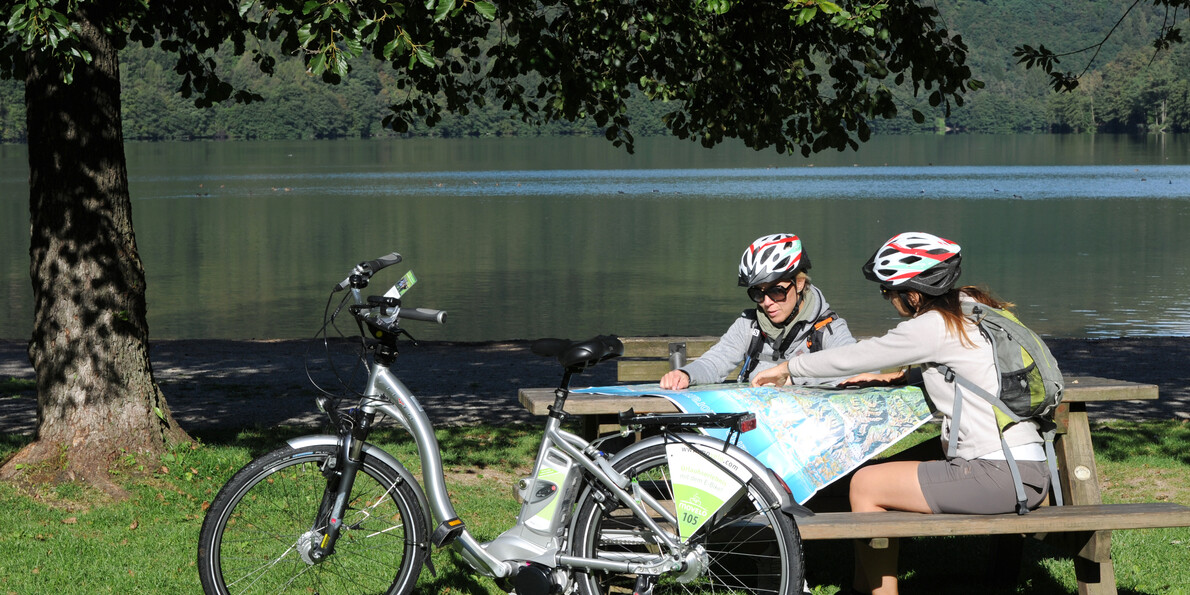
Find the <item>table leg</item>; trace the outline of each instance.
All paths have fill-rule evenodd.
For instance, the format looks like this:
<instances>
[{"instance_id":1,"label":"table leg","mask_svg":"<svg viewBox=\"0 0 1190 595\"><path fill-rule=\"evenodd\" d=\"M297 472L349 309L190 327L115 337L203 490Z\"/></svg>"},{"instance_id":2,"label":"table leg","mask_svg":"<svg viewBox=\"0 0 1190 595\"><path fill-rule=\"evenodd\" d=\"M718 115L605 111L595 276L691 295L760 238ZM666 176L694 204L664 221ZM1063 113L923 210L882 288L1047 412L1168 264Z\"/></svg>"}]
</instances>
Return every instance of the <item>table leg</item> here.
<instances>
[{"instance_id":1,"label":"table leg","mask_svg":"<svg viewBox=\"0 0 1190 595\"><path fill-rule=\"evenodd\" d=\"M1060 431L1056 446L1058 464L1062 471L1062 489L1067 504L1101 504L1102 500L1085 402L1069 402L1060 405L1056 418ZM1075 553L1075 569L1079 584L1079 592L1089 594L1116 594L1114 568L1110 554L1111 531L1098 531L1088 536Z\"/></svg>"}]
</instances>

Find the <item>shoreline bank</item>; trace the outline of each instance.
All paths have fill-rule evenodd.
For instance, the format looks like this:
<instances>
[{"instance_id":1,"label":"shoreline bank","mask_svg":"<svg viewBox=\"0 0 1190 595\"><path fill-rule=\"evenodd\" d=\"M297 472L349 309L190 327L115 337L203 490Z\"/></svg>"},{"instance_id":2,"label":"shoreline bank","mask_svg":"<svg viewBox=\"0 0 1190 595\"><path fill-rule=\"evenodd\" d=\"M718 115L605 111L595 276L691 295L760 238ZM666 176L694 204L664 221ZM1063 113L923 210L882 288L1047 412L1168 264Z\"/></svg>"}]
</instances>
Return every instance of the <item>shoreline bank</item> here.
<instances>
[{"instance_id":1,"label":"shoreline bank","mask_svg":"<svg viewBox=\"0 0 1190 595\"><path fill-rule=\"evenodd\" d=\"M236 340L196 339L152 341L149 348L156 378L165 393L174 416L186 430L285 425L319 426L325 418L313 404L317 393L306 374L306 353L311 353L311 377L326 387L335 386L320 343L312 340ZM535 421L517 402L518 388L556 385L562 371L555 361L530 354L528 340L471 343L427 341L405 347L398 361L398 375L418 398L438 427L483 423L500 424ZM1101 339L1046 339L1065 374L1097 376L1158 385L1159 400L1089 405L1092 418L1137 420L1190 419L1190 365L1190 336ZM36 401L30 390L16 396L0 399L0 433L32 433L36 419ZM34 378L24 341L0 339L0 380ZM575 378L574 386L615 385L615 365L610 361ZM342 370L351 358L340 352L331 358Z\"/></svg>"}]
</instances>

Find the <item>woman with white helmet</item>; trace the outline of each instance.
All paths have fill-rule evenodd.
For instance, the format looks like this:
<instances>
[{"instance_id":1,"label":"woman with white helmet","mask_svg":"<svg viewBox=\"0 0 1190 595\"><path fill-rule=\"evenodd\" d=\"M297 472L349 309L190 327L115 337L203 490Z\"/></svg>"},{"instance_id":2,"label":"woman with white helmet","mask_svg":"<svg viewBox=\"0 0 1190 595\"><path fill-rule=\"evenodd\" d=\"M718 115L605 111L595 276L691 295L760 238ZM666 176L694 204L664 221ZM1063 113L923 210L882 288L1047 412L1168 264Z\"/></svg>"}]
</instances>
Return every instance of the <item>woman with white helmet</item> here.
<instances>
[{"instance_id":1,"label":"woman with white helmet","mask_svg":"<svg viewBox=\"0 0 1190 595\"><path fill-rule=\"evenodd\" d=\"M745 310L716 344L702 356L679 369L667 373L659 382L664 389L682 389L691 385L723 382L731 371L743 363L738 379L745 383L756 372L774 366L777 362L820 350L854 343L846 322L832 311L821 291L811 284L808 272L811 263L799 237L793 234L782 233L763 236L754 241L743 253L739 267L738 285L748 288L747 294L757 307ZM793 378L792 383L803 384L830 382L815 378Z\"/></svg>"},{"instance_id":2,"label":"woman with white helmet","mask_svg":"<svg viewBox=\"0 0 1190 595\"><path fill-rule=\"evenodd\" d=\"M851 377L846 383L906 383L908 373L868 374L864 371L922 364L916 371L931 403L943 416L941 439L947 460L926 461L893 461L861 467L852 477L849 496L853 512L899 510L926 513L963 513L986 514L1014 511L1019 498L1003 446L1007 445L1021 475L1029 509L1039 505L1048 491L1049 475L1042 439L1036 422L1017 423L1003 430L1003 443L993 407L979 396L963 391L959 427L952 427L952 416L956 408L956 389L935 367L940 363L994 395L1000 388L992 347L972 321L963 316L962 303L973 300L1001 310L1008 306L977 287L954 287L961 271L960 245L928 233L910 232L897 235L883 244L862 268L865 277L880 284L881 293L905 320L885 335L827 352L810 354L777 365L753 377L753 385L782 384L787 376ZM895 540L890 540L890 548L878 550L858 541L854 590L881 594L897 592Z\"/></svg>"}]
</instances>

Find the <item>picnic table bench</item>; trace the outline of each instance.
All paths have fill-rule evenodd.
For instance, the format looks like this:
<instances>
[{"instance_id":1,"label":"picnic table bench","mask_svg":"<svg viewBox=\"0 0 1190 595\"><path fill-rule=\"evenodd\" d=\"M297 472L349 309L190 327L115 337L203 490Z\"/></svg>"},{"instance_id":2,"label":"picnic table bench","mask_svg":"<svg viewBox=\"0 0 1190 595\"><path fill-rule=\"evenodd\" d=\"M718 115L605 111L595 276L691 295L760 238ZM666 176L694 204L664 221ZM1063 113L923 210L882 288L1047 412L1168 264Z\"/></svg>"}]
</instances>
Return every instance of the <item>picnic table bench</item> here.
<instances>
[{"instance_id":1,"label":"picnic table bench","mask_svg":"<svg viewBox=\"0 0 1190 595\"><path fill-rule=\"evenodd\" d=\"M1080 594L1116 594L1115 577L1110 552L1111 530L1190 526L1190 507L1170 502L1103 504L1087 412L1087 403L1157 399L1157 386L1088 376L1067 376L1063 401L1055 416L1059 432L1055 444L1061 485L1067 506L1044 506L1028 514L976 515L947 514L933 515L905 512L862 513L822 512L796 520L803 540L866 539L875 547L885 546L888 538L975 535L996 535L994 567L1003 579L1016 580L1024 536L1031 535L1068 550L1073 556ZM698 356L717 341L717 337L624 338L625 355L617 361L617 380L626 383L655 382L666 372ZM619 428L606 423L630 408L639 413L678 413L678 408L665 397L623 397L577 393L567 400L566 411L583 419L585 434L594 435ZM553 388L527 388L519 390L519 401L534 415L546 415L554 399Z\"/></svg>"}]
</instances>

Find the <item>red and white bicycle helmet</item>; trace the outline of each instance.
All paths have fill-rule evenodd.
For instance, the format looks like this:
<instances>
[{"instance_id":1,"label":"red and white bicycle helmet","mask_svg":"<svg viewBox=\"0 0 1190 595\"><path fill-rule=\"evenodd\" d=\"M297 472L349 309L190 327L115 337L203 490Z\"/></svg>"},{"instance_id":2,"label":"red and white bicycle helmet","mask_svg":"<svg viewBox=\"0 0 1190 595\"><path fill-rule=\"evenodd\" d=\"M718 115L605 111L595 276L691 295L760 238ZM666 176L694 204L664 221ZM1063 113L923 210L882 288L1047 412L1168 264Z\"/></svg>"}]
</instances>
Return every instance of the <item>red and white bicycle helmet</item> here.
<instances>
[{"instance_id":1,"label":"red and white bicycle helmet","mask_svg":"<svg viewBox=\"0 0 1190 595\"><path fill-rule=\"evenodd\" d=\"M738 284L743 287L750 287L783 279L793 278L798 272L810 269L810 261L797 235L786 233L763 236L754 241L744 252L740 260Z\"/></svg>"},{"instance_id":2,"label":"red and white bicycle helmet","mask_svg":"<svg viewBox=\"0 0 1190 595\"><path fill-rule=\"evenodd\" d=\"M915 290L931 296L942 295L951 289L961 273L961 247L955 242L924 232L905 232L893 237L882 245L862 268L864 276L890 290Z\"/></svg>"}]
</instances>

